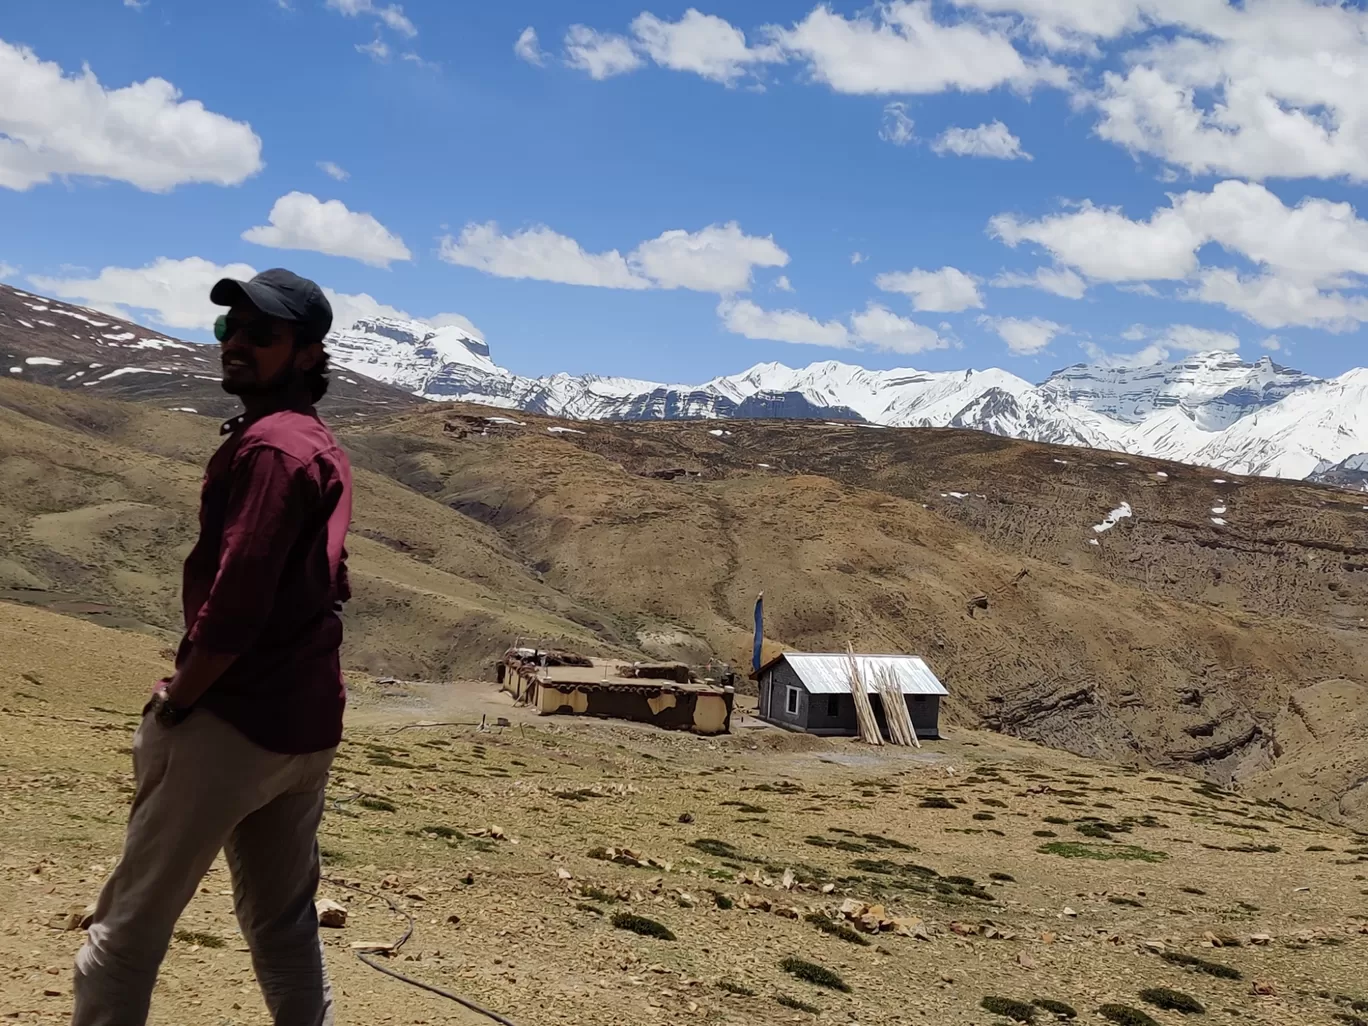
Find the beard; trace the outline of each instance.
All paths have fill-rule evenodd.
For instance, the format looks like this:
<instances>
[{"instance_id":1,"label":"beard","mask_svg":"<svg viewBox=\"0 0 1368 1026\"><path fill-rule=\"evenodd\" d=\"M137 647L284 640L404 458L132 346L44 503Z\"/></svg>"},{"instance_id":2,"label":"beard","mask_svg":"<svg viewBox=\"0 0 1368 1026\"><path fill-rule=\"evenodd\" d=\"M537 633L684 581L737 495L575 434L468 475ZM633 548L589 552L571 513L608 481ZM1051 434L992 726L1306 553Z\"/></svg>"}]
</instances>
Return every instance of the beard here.
<instances>
[{"instance_id":1,"label":"beard","mask_svg":"<svg viewBox=\"0 0 1368 1026\"><path fill-rule=\"evenodd\" d=\"M289 391L295 384L298 374L292 363L286 365L275 378L263 382L253 375L245 379L236 379L226 375L221 381L221 387L226 393L239 397L257 397L278 395Z\"/></svg>"}]
</instances>

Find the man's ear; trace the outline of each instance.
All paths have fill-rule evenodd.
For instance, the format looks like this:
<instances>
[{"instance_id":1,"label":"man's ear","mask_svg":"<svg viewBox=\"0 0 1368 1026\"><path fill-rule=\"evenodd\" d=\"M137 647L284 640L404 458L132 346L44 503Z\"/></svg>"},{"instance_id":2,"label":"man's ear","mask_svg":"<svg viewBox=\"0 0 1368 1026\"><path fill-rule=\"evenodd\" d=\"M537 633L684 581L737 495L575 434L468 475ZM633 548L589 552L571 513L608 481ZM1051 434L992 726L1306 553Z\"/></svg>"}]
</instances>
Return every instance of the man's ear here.
<instances>
[{"instance_id":1,"label":"man's ear","mask_svg":"<svg viewBox=\"0 0 1368 1026\"><path fill-rule=\"evenodd\" d=\"M294 357L294 367L300 371L310 371L321 362L323 355L323 344L319 342L296 349Z\"/></svg>"}]
</instances>

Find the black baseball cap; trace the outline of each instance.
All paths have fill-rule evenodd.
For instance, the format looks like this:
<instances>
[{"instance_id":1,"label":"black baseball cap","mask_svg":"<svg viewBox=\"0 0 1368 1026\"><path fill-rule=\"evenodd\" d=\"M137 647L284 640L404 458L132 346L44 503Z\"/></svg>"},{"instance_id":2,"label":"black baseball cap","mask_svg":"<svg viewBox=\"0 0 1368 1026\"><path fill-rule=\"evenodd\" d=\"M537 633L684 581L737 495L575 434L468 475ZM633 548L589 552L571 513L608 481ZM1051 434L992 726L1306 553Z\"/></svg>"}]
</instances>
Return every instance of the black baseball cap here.
<instances>
[{"instance_id":1,"label":"black baseball cap","mask_svg":"<svg viewBox=\"0 0 1368 1026\"><path fill-rule=\"evenodd\" d=\"M303 326L311 339L322 340L331 329L333 317L331 305L317 283L281 268L265 270L246 282L228 278L218 281L211 290L210 299L216 305L230 307L243 301L266 315Z\"/></svg>"}]
</instances>

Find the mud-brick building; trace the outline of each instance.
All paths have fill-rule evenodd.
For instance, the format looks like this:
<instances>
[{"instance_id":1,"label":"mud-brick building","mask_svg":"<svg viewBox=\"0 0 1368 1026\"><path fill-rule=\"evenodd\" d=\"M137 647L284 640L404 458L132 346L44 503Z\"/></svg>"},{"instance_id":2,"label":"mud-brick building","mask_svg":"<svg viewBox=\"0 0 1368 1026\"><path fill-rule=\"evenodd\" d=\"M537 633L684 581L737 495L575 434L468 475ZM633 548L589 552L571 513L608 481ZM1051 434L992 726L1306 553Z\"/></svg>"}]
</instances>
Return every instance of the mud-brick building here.
<instances>
[{"instance_id":1,"label":"mud-brick building","mask_svg":"<svg viewBox=\"0 0 1368 1026\"><path fill-rule=\"evenodd\" d=\"M755 674L759 689L758 717L785 729L825 736L858 736L858 728L854 700L851 693L850 657L844 653L815 653L785 652L761 667ZM939 739L940 700L949 693L921 657L905 655L855 655L861 676L870 695L875 696L873 683L880 672L892 672L903 694L919 739ZM872 706L882 732L887 736L888 730L880 698L872 697Z\"/></svg>"}]
</instances>

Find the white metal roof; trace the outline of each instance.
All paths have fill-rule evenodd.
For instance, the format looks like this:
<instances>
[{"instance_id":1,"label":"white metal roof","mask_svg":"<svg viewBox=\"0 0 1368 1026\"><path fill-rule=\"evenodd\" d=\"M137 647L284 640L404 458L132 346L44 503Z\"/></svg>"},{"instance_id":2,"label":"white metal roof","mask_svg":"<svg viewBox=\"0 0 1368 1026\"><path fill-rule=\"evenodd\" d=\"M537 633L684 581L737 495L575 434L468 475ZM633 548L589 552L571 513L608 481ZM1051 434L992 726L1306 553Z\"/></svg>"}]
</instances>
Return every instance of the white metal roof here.
<instances>
[{"instance_id":1,"label":"white metal roof","mask_svg":"<svg viewBox=\"0 0 1368 1026\"><path fill-rule=\"evenodd\" d=\"M868 691L874 694L874 675L876 670L886 667L895 674L903 694L922 695L948 695L948 691L920 657L905 655L870 655L856 654L855 658ZM810 693L821 694L850 693L849 658L845 653L808 653L786 652L782 656L796 672Z\"/></svg>"}]
</instances>

